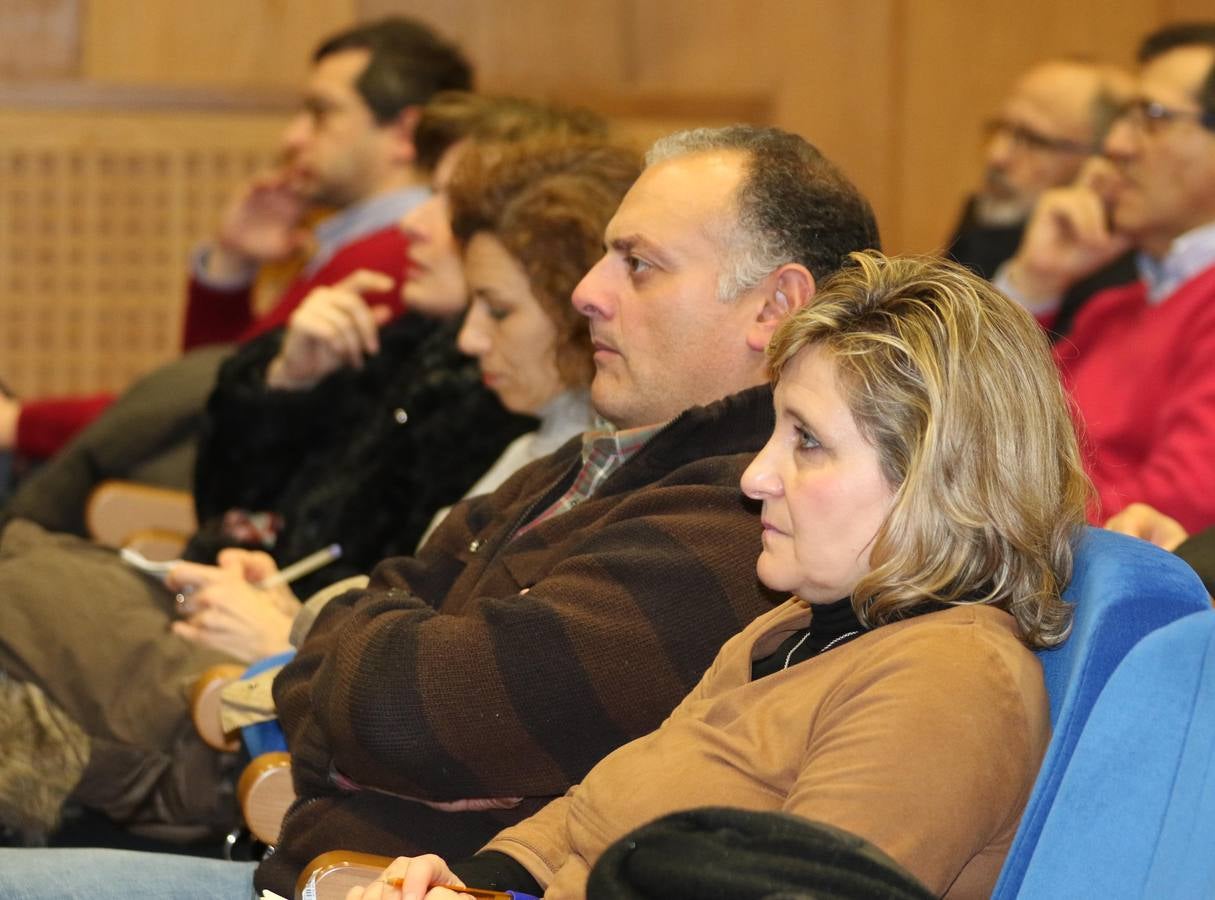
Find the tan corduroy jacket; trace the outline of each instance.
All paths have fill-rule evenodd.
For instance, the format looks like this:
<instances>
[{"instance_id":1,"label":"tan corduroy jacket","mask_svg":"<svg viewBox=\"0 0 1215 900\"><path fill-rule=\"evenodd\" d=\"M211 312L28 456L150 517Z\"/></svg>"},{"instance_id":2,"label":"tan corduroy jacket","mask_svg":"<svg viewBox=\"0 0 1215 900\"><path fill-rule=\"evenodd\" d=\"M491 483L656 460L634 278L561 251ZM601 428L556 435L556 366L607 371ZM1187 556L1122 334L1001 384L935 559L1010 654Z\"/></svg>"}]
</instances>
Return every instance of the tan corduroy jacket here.
<instances>
[{"instance_id":1,"label":"tan corduroy jacket","mask_svg":"<svg viewBox=\"0 0 1215 900\"><path fill-rule=\"evenodd\" d=\"M1027 799L1049 737L1048 705L1039 662L1015 637L1012 617L991 607L958 607L883 627L786 670L751 681L751 660L769 655L790 632L806 626L811 610L795 599L759 619L724 646L710 670L659 730L621 747L598 764L579 785L529 819L502 832L485 848L506 853L527 867L553 898L583 897L589 868L608 844L639 825L678 810L713 804L788 812L837 826L869 839L938 893L954 899L989 896Z\"/></svg>"}]
</instances>

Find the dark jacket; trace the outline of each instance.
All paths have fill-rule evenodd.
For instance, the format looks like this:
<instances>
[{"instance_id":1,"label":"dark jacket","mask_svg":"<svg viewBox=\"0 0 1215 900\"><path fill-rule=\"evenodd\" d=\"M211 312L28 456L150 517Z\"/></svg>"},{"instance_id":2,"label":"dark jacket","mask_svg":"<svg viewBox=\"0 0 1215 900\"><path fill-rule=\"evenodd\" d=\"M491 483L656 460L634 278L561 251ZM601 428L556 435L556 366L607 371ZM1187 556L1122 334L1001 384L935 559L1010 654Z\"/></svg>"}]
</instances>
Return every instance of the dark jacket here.
<instances>
[{"instance_id":1,"label":"dark jacket","mask_svg":"<svg viewBox=\"0 0 1215 900\"><path fill-rule=\"evenodd\" d=\"M298 801L286 817L278 850L257 870L257 887L289 892L301 867L318 853L335 848L394 854L428 850L456 858L470 854L499 829L528 815L576 782L608 751L656 727L699 678L725 640L778 599L759 584L753 568L761 546L756 510L738 490L740 474L772 432L771 391L764 386L680 415L599 487L593 497L519 535L518 530L564 493L581 466L578 439L518 472L495 493L461 503L415 558L390 559L376 568L369 589L337 598L321 613L298 657L275 680L274 696L293 756ZM490 797L525 797L519 807L499 812L439 812L406 797L439 801Z\"/></svg>"},{"instance_id":2,"label":"dark jacket","mask_svg":"<svg viewBox=\"0 0 1215 900\"><path fill-rule=\"evenodd\" d=\"M1215 593L1215 527L1205 529L1191 536L1173 552L1191 566L1200 577L1208 593Z\"/></svg>"},{"instance_id":3,"label":"dark jacket","mask_svg":"<svg viewBox=\"0 0 1215 900\"><path fill-rule=\"evenodd\" d=\"M610 846L594 865L586 890L588 900L700 900L712 896L743 900L850 900L875 896L888 900L930 900L936 895L874 844L847 831L785 813L752 811L725 807L704 807L667 815L625 835Z\"/></svg>"},{"instance_id":4,"label":"dark jacket","mask_svg":"<svg viewBox=\"0 0 1215 900\"><path fill-rule=\"evenodd\" d=\"M341 369L307 392L267 390L264 372L282 344L279 330L248 344L224 365L208 405L208 426L200 448L195 499L201 528L187 551L188 558L211 562L219 548L235 544L220 529L224 514L232 508L279 513L284 523L270 551L281 567L335 541L344 548L341 560L296 583L295 592L301 598L348 575L364 573L384 557L412 552L437 509L453 504L490 467L511 440L534 426L534 419L509 414L482 384L477 364L454 347L458 323L437 324L417 316L404 316L381 329L381 349L360 371Z\"/></svg>"}]
</instances>

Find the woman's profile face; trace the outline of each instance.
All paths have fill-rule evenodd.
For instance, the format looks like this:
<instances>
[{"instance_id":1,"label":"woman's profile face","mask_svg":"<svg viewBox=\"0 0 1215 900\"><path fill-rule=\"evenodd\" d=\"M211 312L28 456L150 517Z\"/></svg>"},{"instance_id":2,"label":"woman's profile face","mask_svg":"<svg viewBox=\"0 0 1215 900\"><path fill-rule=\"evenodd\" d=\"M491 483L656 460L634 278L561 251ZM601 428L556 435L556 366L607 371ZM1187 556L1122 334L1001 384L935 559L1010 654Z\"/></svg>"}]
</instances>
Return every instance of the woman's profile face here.
<instances>
[{"instance_id":1,"label":"woman's profile face","mask_svg":"<svg viewBox=\"0 0 1215 900\"><path fill-rule=\"evenodd\" d=\"M492 234L482 232L473 235L465 250L465 275L470 293L469 311L458 337L460 351L478 359L484 383L497 394L504 407L516 413L536 414L564 389L556 364L557 328L534 295L524 268Z\"/></svg>"},{"instance_id":2,"label":"woman's profile face","mask_svg":"<svg viewBox=\"0 0 1215 900\"><path fill-rule=\"evenodd\" d=\"M762 501L763 548L756 567L760 579L771 589L790 592L811 603L831 602L849 595L862 576L868 573L871 544L890 508L895 494L883 476L877 450L863 437L838 387L836 363L825 351L812 345L786 364L774 394L776 422L771 438L745 472L740 483L747 496Z\"/></svg>"},{"instance_id":3,"label":"woman's profile face","mask_svg":"<svg viewBox=\"0 0 1215 900\"><path fill-rule=\"evenodd\" d=\"M436 166L432 180L433 195L409 211L400 221L399 226L409 241L407 253L409 264L407 276L402 288L402 295L408 307L424 315L439 317L454 316L463 310L467 301L467 290L458 250L451 228L449 205L445 191L466 144L459 141L445 152Z\"/></svg>"}]
</instances>

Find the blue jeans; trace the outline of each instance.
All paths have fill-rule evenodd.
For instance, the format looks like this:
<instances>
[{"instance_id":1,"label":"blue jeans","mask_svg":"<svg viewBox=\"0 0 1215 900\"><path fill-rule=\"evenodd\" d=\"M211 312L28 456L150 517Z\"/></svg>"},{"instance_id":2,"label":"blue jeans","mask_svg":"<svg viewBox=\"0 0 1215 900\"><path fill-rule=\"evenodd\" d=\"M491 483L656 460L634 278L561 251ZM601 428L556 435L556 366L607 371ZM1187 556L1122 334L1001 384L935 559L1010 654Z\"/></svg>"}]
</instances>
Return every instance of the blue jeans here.
<instances>
[{"instance_id":1,"label":"blue jeans","mask_svg":"<svg viewBox=\"0 0 1215 900\"><path fill-rule=\"evenodd\" d=\"M139 900L249 900L254 897L252 878L256 863L227 861L179 855L92 848L0 848L0 896L6 900Z\"/></svg>"}]
</instances>

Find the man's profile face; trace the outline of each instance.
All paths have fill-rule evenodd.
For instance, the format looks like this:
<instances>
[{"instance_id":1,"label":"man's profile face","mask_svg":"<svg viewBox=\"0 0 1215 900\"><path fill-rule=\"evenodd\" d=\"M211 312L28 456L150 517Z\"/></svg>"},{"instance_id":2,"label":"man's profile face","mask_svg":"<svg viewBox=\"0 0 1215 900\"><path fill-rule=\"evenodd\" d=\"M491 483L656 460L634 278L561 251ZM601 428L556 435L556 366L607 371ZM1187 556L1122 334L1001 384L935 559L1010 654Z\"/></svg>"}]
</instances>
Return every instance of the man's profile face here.
<instances>
[{"instance_id":1,"label":"man's profile face","mask_svg":"<svg viewBox=\"0 0 1215 900\"><path fill-rule=\"evenodd\" d=\"M312 202L341 208L368 198L378 190L391 169L391 144L385 129L377 125L371 111L354 86L370 59L370 51L350 48L324 56L313 68L304 91L303 108L291 121L282 139L290 181L300 195Z\"/></svg>"},{"instance_id":2,"label":"man's profile face","mask_svg":"<svg viewBox=\"0 0 1215 900\"><path fill-rule=\"evenodd\" d=\"M574 290L573 303L588 318L594 349L595 373L591 389L593 405L599 414L623 429L665 422L692 405L709 403L749 386L740 382L740 357L747 352L744 335L755 309L741 298L726 303L717 299L717 286L737 216L734 197L744 173L744 156L736 152L711 152L677 157L647 168L624 198L605 230L606 253Z\"/></svg>"},{"instance_id":3,"label":"man's profile face","mask_svg":"<svg viewBox=\"0 0 1215 900\"><path fill-rule=\"evenodd\" d=\"M1140 247L1153 255L1164 255L1173 239L1191 229L1215 219L1215 134L1196 121L1202 110L1196 96L1215 59L1215 48L1197 46L1174 49L1145 64L1140 75L1137 103L1113 125L1104 148L1119 174L1112 196L1112 212L1115 228L1135 237ZM1163 116L1151 119L1140 112L1146 103Z\"/></svg>"},{"instance_id":4,"label":"man's profile face","mask_svg":"<svg viewBox=\"0 0 1215 900\"><path fill-rule=\"evenodd\" d=\"M1094 134L1093 104L1099 85L1098 74L1087 66L1061 62L1044 64L1033 69L1020 80L1002 107L999 117L989 124L990 135L986 149L985 182L979 196L981 217L993 223L1022 221L1028 215L1040 194L1046 190L1070 183L1093 146Z\"/></svg>"}]
</instances>

